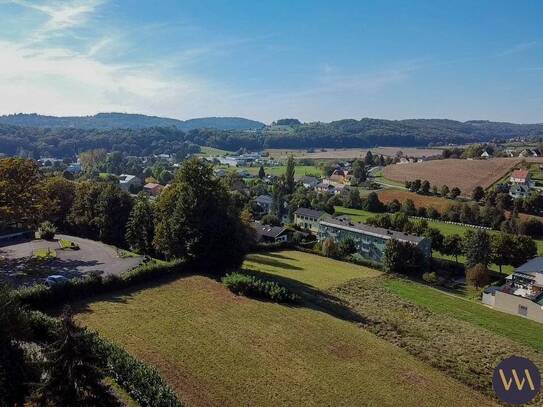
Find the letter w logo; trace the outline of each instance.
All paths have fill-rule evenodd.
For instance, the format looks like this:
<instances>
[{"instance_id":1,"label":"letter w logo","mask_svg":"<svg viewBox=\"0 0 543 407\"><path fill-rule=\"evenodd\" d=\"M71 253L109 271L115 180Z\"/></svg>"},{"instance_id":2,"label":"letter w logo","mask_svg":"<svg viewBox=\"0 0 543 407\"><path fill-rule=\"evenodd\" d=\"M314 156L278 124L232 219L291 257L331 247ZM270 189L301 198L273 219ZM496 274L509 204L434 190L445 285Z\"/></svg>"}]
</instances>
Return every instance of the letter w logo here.
<instances>
[{"instance_id":1,"label":"letter w logo","mask_svg":"<svg viewBox=\"0 0 543 407\"><path fill-rule=\"evenodd\" d=\"M515 369L511 369L512 378L507 379L503 369L499 369L499 374L504 387L506 391L509 391L514 381L518 390L520 391L523 390L526 381L528 382L528 386L533 392L535 389L530 373L528 369L524 369L524 376L521 381Z\"/></svg>"}]
</instances>

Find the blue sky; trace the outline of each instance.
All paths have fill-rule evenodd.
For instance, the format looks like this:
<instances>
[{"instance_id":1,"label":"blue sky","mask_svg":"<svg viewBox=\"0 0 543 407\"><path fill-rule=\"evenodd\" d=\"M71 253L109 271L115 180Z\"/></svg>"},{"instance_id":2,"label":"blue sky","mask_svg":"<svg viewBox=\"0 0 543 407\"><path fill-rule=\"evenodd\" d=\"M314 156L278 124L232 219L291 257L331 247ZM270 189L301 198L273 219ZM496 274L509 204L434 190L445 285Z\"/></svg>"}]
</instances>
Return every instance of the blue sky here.
<instances>
[{"instance_id":1,"label":"blue sky","mask_svg":"<svg viewBox=\"0 0 543 407\"><path fill-rule=\"evenodd\" d=\"M14 0L0 0L0 113L31 112L59 115L84 115L107 111L153 114L183 119L206 116L241 116L269 122L281 117L294 117L307 121L370 117L395 119L418 118L482 119L519 122L543 122L543 4L540 0L510 1L391 1L228 1Z\"/></svg>"}]
</instances>

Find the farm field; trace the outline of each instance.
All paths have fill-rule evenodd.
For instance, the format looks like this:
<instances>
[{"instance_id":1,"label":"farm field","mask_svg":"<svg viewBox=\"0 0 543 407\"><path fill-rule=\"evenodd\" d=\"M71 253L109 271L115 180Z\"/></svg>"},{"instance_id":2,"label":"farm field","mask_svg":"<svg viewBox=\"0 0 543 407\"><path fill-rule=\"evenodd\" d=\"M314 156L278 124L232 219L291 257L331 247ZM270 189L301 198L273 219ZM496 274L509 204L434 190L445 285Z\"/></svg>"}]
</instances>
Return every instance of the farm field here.
<instances>
[{"instance_id":1,"label":"farm field","mask_svg":"<svg viewBox=\"0 0 543 407\"><path fill-rule=\"evenodd\" d=\"M452 159L428 161L420 163L391 165L384 168L384 176L392 180L400 182L411 181L416 179L427 180L433 185L441 186L446 184L449 188L458 187L462 191L462 195L469 196L475 187L480 186L486 189L492 185L515 167L520 160L517 158L497 158L489 160L464 160Z\"/></svg>"},{"instance_id":2,"label":"farm field","mask_svg":"<svg viewBox=\"0 0 543 407\"><path fill-rule=\"evenodd\" d=\"M475 391L352 323L332 316L325 309L317 307L290 307L236 296L212 279L194 275L164 285L120 292L113 296L104 296L79 307L78 320L124 348L135 356L155 366L185 404L193 406L223 405L227 406L250 405L274 406L279 405L317 405L488 406L496 404ZM260 262L266 274L273 272L269 267L276 267L278 273L290 273L282 276L325 286L343 280L342 271L367 279L379 272L363 268L358 274L352 265L331 261L321 268L322 258L303 253L281 252L280 261L300 269L289 268L252 258L253 271ZM263 257L276 258L263 253Z\"/></svg>"},{"instance_id":3,"label":"farm field","mask_svg":"<svg viewBox=\"0 0 543 407\"><path fill-rule=\"evenodd\" d=\"M246 260L243 265L243 269L257 271L272 276L277 276L294 280L311 286L320 289L325 289L345 282L351 279L375 277L382 274L379 271L345 262L297 251L283 251L275 253L260 253L248 255Z\"/></svg>"},{"instance_id":4,"label":"farm field","mask_svg":"<svg viewBox=\"0 0 543 407\"><path fill-rule=\"evenodd\" d=\"M417 208L420 207L432 207L436 209L441 213L445 212L455 201L440 197L423 195L404 190L392 189L387 189L378 192L378 194L380 201L386 204L396 199L401 203L408 199L412 200Z\"/></svg>"},{"instance_id":5,"label":"farm field","mask_svg":"<svg viewBox=\"0 0 543 407\"><path fill-rule=\"evenodd\" d=\"M531 347L538 351L543 352L543 342L541 338L543 334L543 325L533 321L497 311L475 302L452 296L427 286L406 280L390 279L385 282L385 287L407 301L423 306L436 313L468 322Z\"/></svg>"},{"instance_id":6,"label":"farm field","mask_svg":"<svg viewBox=\"0 0 543 407\"><path fill-rule=\"evenodd\" d=\"M229 154L232 154L233 152L216 148L204 146L203 145L200 149L200 153L196 155L205 156L221 156Z\"/></svg>"},{"instance_id":7,"label":"farm field","mask_svg":"<svg viewBox=\"0 0 543 407\"><path fill-rule=\"evenodd\" d=\"M293 155L296 158L329 159L345 159L364 158L369 150L374 154L394 157L400 152L410 157L419 157L440 155L442 151L438 149L399 147L379 147L370 149L360 148L348 148L342 149L324 148L325 152L320 148L315 148L313 153L307 152L307 149L267 149L271 156L277 159L281 158L285 158L289 155Z\"/></svg>"},{"instance_id":8,"label":"farm field","mask_svg":"<svg viewBox=\"0 0 543 407\"><path fill-rule=\"evenodd\" d=\"M321 177L322 175L322 171L319 167L315 166L295 166L295 176L299 177L308 175L312 176ZM286 166L275 166L273 167L264 167L266 175L272 175L279 176L285 174ZM245 170L252 175L257 175L260 167L239 167Z\"/></svg>"}]
</instances>

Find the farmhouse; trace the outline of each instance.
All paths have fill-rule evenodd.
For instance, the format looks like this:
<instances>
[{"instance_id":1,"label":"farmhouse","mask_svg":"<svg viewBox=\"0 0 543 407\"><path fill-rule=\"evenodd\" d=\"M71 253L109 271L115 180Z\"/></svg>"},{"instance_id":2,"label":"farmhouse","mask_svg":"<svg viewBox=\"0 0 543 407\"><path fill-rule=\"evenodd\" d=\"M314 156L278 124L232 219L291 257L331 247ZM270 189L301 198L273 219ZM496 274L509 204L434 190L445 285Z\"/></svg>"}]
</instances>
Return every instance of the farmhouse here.
<instances>
[{"instance_id":1,"label":"farmhouse","mask_svg":"<svg viewBox=\"0 0 543 407\"><path fill-rule=\"evenodd\" d=\"M511 175L510 180L513 183L518 184L522 184L531 187L532 183L529 172L526 170L522 170L518 169L520 170L514 170Z\"/></svg>"},{"instance_id":2,"label":"farmhouse","mask_svg":"<svg viewBox=\"0 0 543 407\"><path fill-rule=\"evenodd\" d=\"M371 226L360 223L354 223L344 218L342 219L333 218L320 221L318 239L322 241L329 238L337 242L350 238L355 242L357 249L357 254L364 258L377 262L382 262L383 257L386 244L388 240L393 239L403 242L407 242L418 247L427 258L431 256L431 240L428 238Z\"/></svg>"},{"instance_id":3,"label":"farmhouse","mask_svg":"<svg viewBox=\"0 0 543 407\"><path fill-rule=\"evenodd\" d=\"M250 224L256 233L257 242L268 243L273 243L284 242L288 241L288 230L284 227L264 225L254 222Z\"/></svg>"},{"instance_id":4,"label":"farmhouse","mask_svg":"<svg viewBox=\"0 0 543 407\"><path fill-rule=\"evenodd\" d=\"M502 287L490 287L484 290L482 301L493 308L508 313L522 316L535 321L543 323L543 257L536 257L516 269L513 274L506 278L507 282Z\"/></svg>"},{"instance_id":5,"label":"farmhouse","mask_svg":"<svg viewBox=\"0 0 543 407\"><path fill-rule=\"evenodd\" d=\"M149 196L153 196L155 197L159 195L161 195L160 194L164 188L162 185L155 183L146 183L143 188L144 192L148 194Z\"/></svg>"},{"instance_id":6,"label":"farmhouse","mask_svg":"<svg viewBox=\"0 0 543 407\"><path fill-rule=\"evenodd\" d=\"M135 188L137 188L141 187L142 183L142 181L137 177L133 175L123 174L119 176L119 180L120 188L124 191L128 192L132 192Z\"/></svg>"},{"instance_id":7,"label":"farmhouse","mask_svg":"<svg viewBox=\"0 0 543 407\"><path fill-rule=\"evenodd\" d=\"M309 230L312 232L317 233L319 232L319 220L326 216L326 212L322 211L305 208L298 208L294 213L294 224L304 229Z\"/></svg>"},{"instance_id":8,"label":"farmhouse","mask_svg":"<svg viewBox=\"0 0 543 407\"><path fill-rule=\"evenodd\" d=\"M345 184L346 183L350 183L352 176L349 172L349 171L342 169L336 169L329 178L329 181L337 183Z\"/></svg>"}]
</instances>

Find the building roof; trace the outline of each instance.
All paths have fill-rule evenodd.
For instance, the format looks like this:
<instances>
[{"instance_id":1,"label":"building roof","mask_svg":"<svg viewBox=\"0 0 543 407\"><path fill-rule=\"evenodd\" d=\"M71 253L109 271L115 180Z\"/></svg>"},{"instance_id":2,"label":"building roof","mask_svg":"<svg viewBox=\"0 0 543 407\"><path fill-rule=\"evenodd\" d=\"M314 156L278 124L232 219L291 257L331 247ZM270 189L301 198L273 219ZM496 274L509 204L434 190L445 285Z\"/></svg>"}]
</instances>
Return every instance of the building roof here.
<instances>
[{"instance_id":1,"label":"building roof","mask_svg":"<svg viewBox=\"0 0 543 407\"><path fill-rule=\"evenodd\" d=\"M427 238L391 230L383 228L366 225L366 224L350 222L346 220L342 220L335 218L331 218L319 222L324 225L335 227L354 232L378 237L385 239L395 239L399 241L408 242L415 244L417 244L426 239Z\"/></svg>"},{"instance_id":2,"label":"building roof","mask_svg":"<svg viewBox=\"0 0 543 407\"><path fill-rule=\"evenodd\" d=\"M270 204L270 206L273 202L273 198L271 196L267 195L260 195L254 200L258 203L266 204Z\"/></svg>"},{"instance_id":3,"label":"building roof","mask_svg":"<svg viewBox=\"0 0 543 407\"><path fill-rule=\"evenodd\" d=\"M515 271L516 272L528 275L535 277L538 275L543 275L543 257L535 257L524 264L518 267Z\"/></svg>"},{"instance_id":4,"label":"building roof","mask_svg":"<svg viewBox=\"0 0 543 407\"><path fill-rule=\"evenodd\" d=\"M306 208L299 208L293 213L296 215L301 216L305 216L314 218L318 218L317 219L326 214L327 213L323 211Z\"/></svg>"},{"instance_id":5,"label":"building roof","mask_svg":"<svg viewBox=\"0 0 543 407\"><path fill-rule=\"evenodd\" d=\"M162 188L162 186L161 184L153 183L148 183L144 185L144 188L147 189L153 189L158 187Z\"/></svg>"},{"instance_id":6,"label":"building roof","mask_svg":"<svg viewBox=\"0 0 543 407\"><path fill-rule=\"evenodd\" d=\"M119 177L120 183L126 183L131 181L135 179L137 179L137 177L133 175L123 174L122 173Z\"/></svg>"},{"instance_id":7,"label":"building roof","mask_svg":"<svg viewBox=\"0 0 543 407\"><path fill-rule=\"evenodd\" d=\"M259 223L254 222L250 224L254 230L255 229L256 232L258 236L263 236L272 238L276 238L285 232L287 230L283 227L277 226L263 225Z\"/></svg>"},{"instance_id":8,"label":"building roof","mask_svg":"<svg viewBox=\"0 0 543 407\"><path fill-rule=\"evenodd\" d=\"M300 182L305 183L312 183L319 182L319 179L315 177L311 176L303 176L300 178Z\"/></svg>"},{"instance_id":9,"label":"building roof","mask_svg":"<svg viewBox=\"0 0 543 407\"><path fill-rule=\"evenodd\" d=\"M511 176L514 178L524 179L528 177L529 174L527 170L514 170Z\"/></svg>"}]
</instances>

